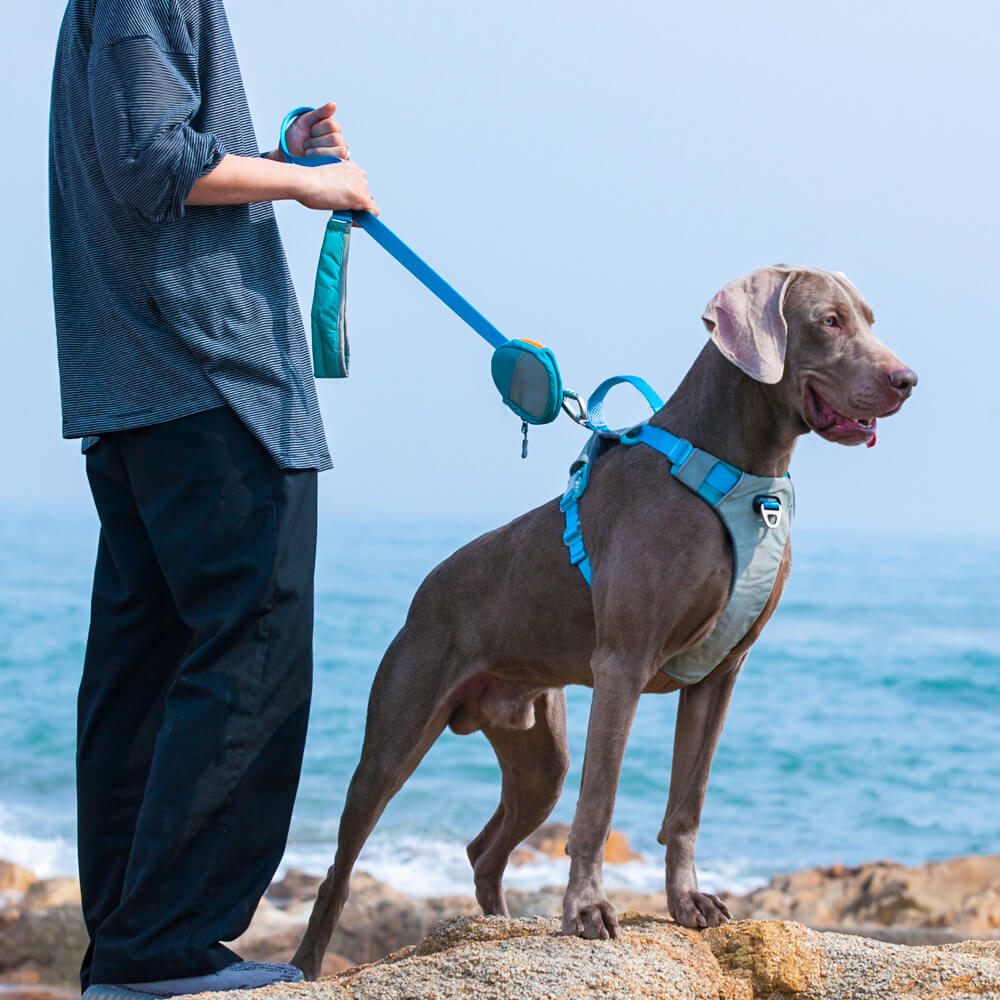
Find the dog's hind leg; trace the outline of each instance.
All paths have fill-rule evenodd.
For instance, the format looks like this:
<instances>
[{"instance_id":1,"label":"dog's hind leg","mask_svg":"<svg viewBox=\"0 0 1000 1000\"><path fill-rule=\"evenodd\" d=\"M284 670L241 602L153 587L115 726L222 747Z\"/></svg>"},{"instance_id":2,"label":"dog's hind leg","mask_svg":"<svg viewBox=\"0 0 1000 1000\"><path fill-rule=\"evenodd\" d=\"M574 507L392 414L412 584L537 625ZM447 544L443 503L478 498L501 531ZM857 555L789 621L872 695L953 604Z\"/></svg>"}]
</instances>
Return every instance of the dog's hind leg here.
<instances>
[{"instance_id":1,"label":"dog's hind leg","mask_svg":"<svg viewBox=\"0 0 1000 1000\"><path fill-rule=\"evenodd\" d=\"M335 860L320 888L305 933L291 961L311 980L320 974L324 955L348 897L351 872L363 846L389 801L404 784L443 730L449 713L424 667L426 657L411 646L404 628L385 654L375 678L369 700L362 756L351 781L340 823Z\"/></svg>"},{"instance_id":2,"label":"dog's hind leg","mask_svg":"<svg viewBox=\"0 0 1000 1000\"><path fill-rule=\"evenodd\" d=\"M495 813L478 836L469 844L467 852L474 871L477 900L485 914L508 915L502 884L502 877L512 850L547 818L558 800L569 765L565 717L565 696L562 689L549 689L534 701L535 724L527 730L485 724L483 731L495 750L502 772L501 801Z\"/></svg>"}]
</instances>

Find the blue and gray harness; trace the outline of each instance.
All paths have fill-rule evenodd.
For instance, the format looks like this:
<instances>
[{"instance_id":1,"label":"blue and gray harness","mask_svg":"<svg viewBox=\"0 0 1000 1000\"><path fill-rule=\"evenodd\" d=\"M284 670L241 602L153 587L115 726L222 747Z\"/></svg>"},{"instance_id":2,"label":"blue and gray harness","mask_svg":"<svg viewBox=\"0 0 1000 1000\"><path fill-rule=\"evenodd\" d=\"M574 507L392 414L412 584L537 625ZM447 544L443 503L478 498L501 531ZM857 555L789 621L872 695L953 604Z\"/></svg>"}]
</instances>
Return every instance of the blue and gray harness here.
<instances>
[{"instance_id":1,"label":"blue and gray harness","mask_svg":"<svg viewBox=\"0 0 1000 1000\"><path fill-rule=\"evenodd\" d=\"M710 634L696 646L672 657L659 669L681 685L693 685L707 676L746 635L763 610L772 591L782 559L794 511L794 492L789 477L769 478L750 475L658 427L645 423L620 431L611 431L603 420L603 401L610 387L624 382L634 385L644 396L655 413L664 403L640 377L619 376L603 382L586 403L592 436L570 469L570 480L559 505L565 516L564 542L567 546L571 563L577 566L589 586L592 580L593 568L583 540L579 504L588 484L592 465L603 451L616 443L627 447L644 445L658 451L670 461L669 473L702 498L720 516L732 539L734 561L732 581L728 603Z\"/></svg>"}]
</instances>

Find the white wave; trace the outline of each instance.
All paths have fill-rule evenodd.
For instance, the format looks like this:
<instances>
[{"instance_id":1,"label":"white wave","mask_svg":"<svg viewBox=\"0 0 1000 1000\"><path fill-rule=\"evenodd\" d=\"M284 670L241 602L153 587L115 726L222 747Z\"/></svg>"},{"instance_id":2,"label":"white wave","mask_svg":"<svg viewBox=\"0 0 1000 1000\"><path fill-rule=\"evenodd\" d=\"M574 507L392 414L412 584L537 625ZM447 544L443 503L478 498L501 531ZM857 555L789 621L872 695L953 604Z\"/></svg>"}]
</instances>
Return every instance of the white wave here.
<instances>
[{"instance_id":1,"label":"white wave","mask_svg":"<svg viewBox=\"0 0 1000 1000\"><path fill-rule=\"evenodd\" d=\"M75 845L71 842L61 838L41 838L0 829L0 858L13 862L29 870L40 878L49 878L59 876L77 876L77 859Z\"/></svg>"},{"instance_id":2,"label":"white wave","mask_svg":"<svg viewBox=\"0 0 1000 1000\"><path fill-rule=\"evenodd\" d=\"M399 891L415 897L427 897L454 894L471 895L473 891L472 873L463 844L457 842L408 836L377 838L367 843L354 869L365 872ZM664 891L664 869L662 860L644 857L640 860L604 866L604 883L607 888L652 893ZM505 887L534 891L549 886L565 887L569 872L569 858L551 858L540 855L523 865L509 866L504 875ZM704 891L747 892L767 881L766 873L757 870L746 860L702 865L698 868L699 884ZM290 868L299 868L311 874L323 874L333 861L334 845L302 844L289 846L278 875Z\"/></svg>"},{"instance_id":3,"label":"white wave","mask_svg":"<svg viewBox=\"0 0 1000 1000\"><path fill-rule=\"evenodd\" d=\"M462 841L407 834L375 837L365 845L356 867L405 894L422 897L473 893L472 871ZM0 806L0 857L27 868L41 878L77 875L76 844L62 836L40 837L22 831L33 824ZM746 859L709 863L699 866L699 885L706 891L747 892L767 881L768 873ZM604 866L605 887L651 893L664 891L663 858L644 855L638 860ZM565 887L569 872L569 858L551 858L539 853L526 863L507 867L503 884L512 889L535 890L550 886ZM311 874L323 874L332 862L336 846L333 842L290 843L276 877L280 877L290 868L299 868Z\"/></svg>"}]
</instances>

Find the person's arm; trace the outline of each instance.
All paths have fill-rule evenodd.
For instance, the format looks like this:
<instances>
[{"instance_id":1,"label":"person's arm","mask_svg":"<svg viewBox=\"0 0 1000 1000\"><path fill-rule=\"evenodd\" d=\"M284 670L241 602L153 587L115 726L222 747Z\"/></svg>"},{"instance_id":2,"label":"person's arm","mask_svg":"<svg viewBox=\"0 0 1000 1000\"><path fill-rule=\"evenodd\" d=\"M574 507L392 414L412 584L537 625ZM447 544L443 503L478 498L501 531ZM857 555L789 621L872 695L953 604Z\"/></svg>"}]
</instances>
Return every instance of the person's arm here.
<instances>
[{"instance_id":1,"label":"person's arm","mask_svg":"<svg viewBox=\"0 0 1000 1000\"><path fill-rule=\"evenodd\" d=\"M378 210L368 191L365 172L351 161L313 167L308 167L278 162L268 157L244 157L227 154L209 171L195 181L185 201L185 205L226 205L292 199L310 208L334 211L369 211L377 214Z\"/></svg>"},{"instance_id":2,"label":"person's arm","mask_svg":"<svg viewBox=\"0 0 1000 1000\"><path fill-rule=\"evenodd\" d=\"M376 210L368 191L364 172L350 162L308 168L258 157L229 155L216 135L194 131L190 123L200 104L193 54L168 50L148 36L123 38L100 49L88 73L89 97L93 113L95 140L101 172L115 200L142 224L164 224L180 219L187 205L223 205L294 198L309 207L334 211ZM302 124L294 135L289 128L290 149L305 155L337 154L331 143L343 141L338 127L331 131L329 121L315 130L326 135L312 139L310 125Z\"/></svg>"}]
</instances>

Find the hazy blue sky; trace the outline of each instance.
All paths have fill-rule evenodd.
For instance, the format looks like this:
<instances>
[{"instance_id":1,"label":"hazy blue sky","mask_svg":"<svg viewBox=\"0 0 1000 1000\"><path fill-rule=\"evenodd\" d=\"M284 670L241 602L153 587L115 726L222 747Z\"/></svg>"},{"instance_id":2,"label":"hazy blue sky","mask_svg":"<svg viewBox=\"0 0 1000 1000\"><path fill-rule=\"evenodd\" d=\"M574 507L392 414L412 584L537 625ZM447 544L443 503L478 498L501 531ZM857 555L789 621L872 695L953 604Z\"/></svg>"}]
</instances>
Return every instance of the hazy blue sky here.
<instances>
[{"instance_id":1,"label":"hazy blue sky","mask_svg":"<svg viewBox=\"0 0 1000 1000\"><path fill-rule=\"evenodd\" d=\"M704 343L700 312L717 287L752 268L780 261L844 270L870 300L877 317L876 333L920 374L920 386L901 414L882 423L876 449L846 449L807 437L793 461L800 525L818 531L864 528L998 533L997 388L997 185L1000 34L995 4L887 2L556 3L527 0L406 3L230 0L229 13L261 144L271 147L281 115L297 104L335 99L354 156L366 169L386 220L510 336L530 336L554 347L569 385L587 391L609 373L640 372L666 395ZM337 469L321 478L326 510L509 517L557 493L584 434L567 421L532 431L530 460L520 461L518 422L500 403L489 378L489 348L360 234L352 248L350 313L354 370L348 383L321 383L320 395ZM51 65L62 2L9 5L0 74L6 154L2 166L4 348L0 410L6 448L0 502L89 502L77 442L61 442L47 243L45 150ZM288 203L278 208L289 259L305 307L325 217Z\"/></svg>"}]
</instances>

